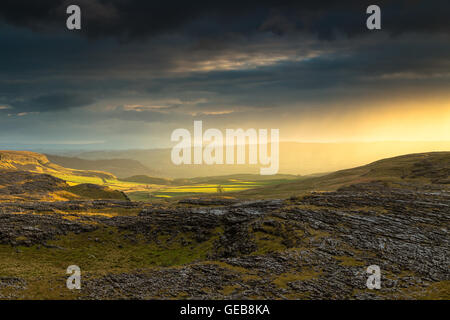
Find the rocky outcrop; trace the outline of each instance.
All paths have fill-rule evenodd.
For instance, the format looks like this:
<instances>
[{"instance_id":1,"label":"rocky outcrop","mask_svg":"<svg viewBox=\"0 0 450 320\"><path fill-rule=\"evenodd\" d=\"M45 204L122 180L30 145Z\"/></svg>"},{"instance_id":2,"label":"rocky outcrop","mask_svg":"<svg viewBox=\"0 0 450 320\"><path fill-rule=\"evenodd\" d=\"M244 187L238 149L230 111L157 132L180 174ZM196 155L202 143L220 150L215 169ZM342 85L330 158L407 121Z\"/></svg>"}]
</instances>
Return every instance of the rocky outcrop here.
<instances>
[{"instance_id":1,"label":"rocky outcrop","mask_svg":"<svg viewBox=\"0 0 450 320\"><path fill-rule=\"evenodd\" d=\"M34 194L39 194L52 192L65 189L70 186L65 181L47 174L40 174L23 171L18 171L0 170L0 195L11 195Z\"/></svg>"}]
</instances>

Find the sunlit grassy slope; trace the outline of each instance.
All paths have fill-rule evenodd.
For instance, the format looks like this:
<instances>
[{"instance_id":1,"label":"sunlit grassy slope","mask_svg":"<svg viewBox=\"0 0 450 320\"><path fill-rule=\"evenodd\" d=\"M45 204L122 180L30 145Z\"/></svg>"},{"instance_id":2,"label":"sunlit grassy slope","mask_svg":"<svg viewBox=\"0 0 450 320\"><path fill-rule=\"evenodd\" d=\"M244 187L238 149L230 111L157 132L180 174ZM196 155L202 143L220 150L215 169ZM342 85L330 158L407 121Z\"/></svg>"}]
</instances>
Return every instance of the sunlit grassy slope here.
<instances>
[{"instance_id":1,"label":"sunlit grassy slope","mask_svg":"<svg viewBox=\"0 0 450 320\"><path fill-rule=\"evenodd\" d=\"M46 156L38 153L26 151L0 151L0 169L15 170L49 174L58 177L62 177L71 178L66 181L78 183L94 183L103 179L117 179L114 175L106 172L90 170L77 170L63 167L50 162Z\"/></svg>"},{"instance_id":2,"label":"sunlit grassy slope","mask_svg":"<svg viewBox=\"0 0 450 320\"><path fill-rule=\"evenodd\" d=\"M332 191L344 186L376 180L384 181L387 183L400 183L404 184L413 183L420 183L427 184L432 182L446 185L450 185L450 152L433 152L429 153L410 154L381 160L363 166L334 172L326 175L315 177L303 177L295 181L275 185L271 185L257 189L248 190L233 194L233 196L244 198L260 198L277 197L284 198L301 194L312 191Z\"/></svg>"}]
</instances>

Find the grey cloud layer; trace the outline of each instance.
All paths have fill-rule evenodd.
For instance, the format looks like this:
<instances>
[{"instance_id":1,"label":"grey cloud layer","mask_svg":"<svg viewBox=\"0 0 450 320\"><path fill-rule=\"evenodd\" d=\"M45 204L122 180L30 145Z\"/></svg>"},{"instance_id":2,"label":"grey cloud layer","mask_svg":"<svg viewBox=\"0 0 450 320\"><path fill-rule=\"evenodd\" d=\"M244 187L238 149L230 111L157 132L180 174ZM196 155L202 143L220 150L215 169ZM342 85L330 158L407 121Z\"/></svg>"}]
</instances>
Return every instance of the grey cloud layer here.
<instances>
[{"instance_id":1,"label":"grey cloud layer","mask_svg":"<svg viewBox=\"0 0 450 320\"><path fill-rule=\"evenodd\" d=\"M73 134L86 138L90 134L111 133L108 128L112 122L122 130L140 132L144 129L129 124L138 122L156 126L161 123L182 124L197 119L206 119L213 123L237 123L249 118L277 117L280 112L294 112L319 109L323 112L340 102L369 99L398 94L420 95L425 92L441 92L450 86L450 25L448 21L450 5L447 1L379 1L382 11L383 31L371 32L365 29L365 2L361 1L300 1L218 2L175 3L168 1L156 8L153 1L70 1L82 5L85 20L82 34L60 29L66 25L64 8L68 2L55 0L35 1L2 1L0 16L0 104L0 132L7 137L20 122L24 134L38 132L50 136L56 132L59 125ZM33 124L34 130L27 129L26 123ZM71 120L64 120L68 113Z\"/></svg>"}]
</instances>

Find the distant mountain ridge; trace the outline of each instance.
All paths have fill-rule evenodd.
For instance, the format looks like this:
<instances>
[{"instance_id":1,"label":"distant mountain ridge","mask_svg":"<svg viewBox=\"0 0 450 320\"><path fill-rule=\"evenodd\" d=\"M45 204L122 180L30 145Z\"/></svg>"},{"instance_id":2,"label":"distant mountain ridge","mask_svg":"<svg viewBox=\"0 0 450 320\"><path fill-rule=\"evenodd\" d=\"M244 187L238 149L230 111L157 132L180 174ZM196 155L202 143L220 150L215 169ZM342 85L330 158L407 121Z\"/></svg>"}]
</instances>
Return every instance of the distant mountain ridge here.
<instances>
[{"instance_id":1,"label":"distant mountain ridge","mask_svg":"<svg viewBox=\"0 0 450 320\"><path fill-rule=\"evenodd\" d=\"M450 141L410 142L392 141L390 142L357 142L335 143L314 143L280 142L279 174L305 175L330 172L363 165L381 159L407 154L442 151L450 151ZM132 159L151 169L155 173L138 173L151 176L155 176L175 179L180 178L189 178L219 176L237 174L258 174L261 165L225 165L174 165L171 161L171 148L164 149L99 151L84 152L77 154L79 158L92 160L107 159Z\"/></svg>"},{"instance_id":2,"label":"distant mountain ridge","mask_svg":"<svg viewBox=\"0 0 450 320\"><path fill-rule=\"evenodd\" d=\"M141 175L155 175L155 171L148 168L138 161L131 159L109 159L91 160L74 157L70 157L46 154L46 157L52 162L61 166L81 170L96 170L109 172L120 178Z\"/></svg>"}]
</instances>

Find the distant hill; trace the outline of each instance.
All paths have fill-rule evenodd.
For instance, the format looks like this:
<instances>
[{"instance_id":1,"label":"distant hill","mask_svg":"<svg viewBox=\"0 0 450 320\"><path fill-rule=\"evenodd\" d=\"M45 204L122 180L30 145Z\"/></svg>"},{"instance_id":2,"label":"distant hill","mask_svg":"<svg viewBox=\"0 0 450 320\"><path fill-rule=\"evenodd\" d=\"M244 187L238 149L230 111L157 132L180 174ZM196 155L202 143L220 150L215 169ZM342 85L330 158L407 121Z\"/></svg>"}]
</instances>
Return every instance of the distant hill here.
<instances>
[{"instance_id":1,"label":"distant hill","mask_svg":"<svg viewBox=\"0 0 450 320\"><path fill-rule=\"evenodd\" d=\"M114 159L92 160L83 159L76 157L69 157L46 154L46 157L53 163L65 167L81 170L93 170L109 172L120 178L139 175L152 175L156 173L139 162L139 161L131 159Z\"/></svg>"},{"instance_id":2,"label":"distant hill","mask_svg":"<svg viewBox=\"0 0 450 320\"><path fill-rule=\"evenodd\" d=\"M45 155L33 152L25 151L0 151L0 169L24 171L50 174L58 177L63 176L68 176L91 177L103 179L117 179L114 175L106 172L89 170L78 170L64 167L60 165L51 162Z\"/></svg>"},{"instance_id":3,"label":"distant hill","mask_svg":"<svg viewBox=\"0 0 450 320\"><path fill-rule=\"evenodd\" d=\"M343 143L314 143L280 142L280 161L279 174L305 175L330 172L363 165L381 159L407 154L450 150L450 141L424 142L365 142ZM151 176L176 178L188 178L216 176L239 174L259 174L260 165L183 165L177 166L171 163L171 149L135 150L103 151L85 152L78 154L79 158L92 160L105 159L115 159L120 158L137 160L146 167L150 168L155 173L142 173Z\"/></svg>"},{"instance_id":4,"label":"distant hill","mask_svg":"<svg viewBox=\"0 0 450 320\"><path fill-rule=\"evenodd\" d=\"M302 194L311 191L329 191L336 190L342 187L373 181L382 181L386 183L402 184L404 186L410 184L430 184L447 185L450 189L450 152L433 152L427 153L410 154L379 160L364 166L338 171L318 177L304 177L292 182L243 191L238 193L239 197L286 197L290 195Z\"/></svg>"}]
</instances>

